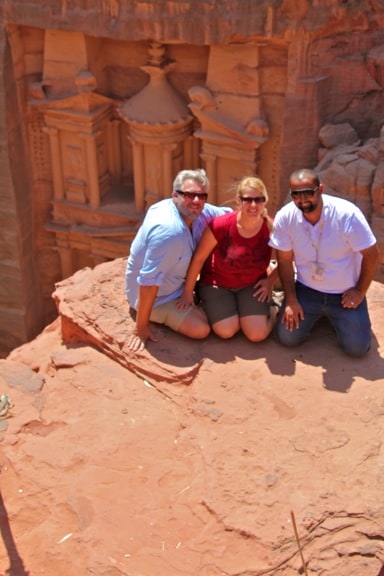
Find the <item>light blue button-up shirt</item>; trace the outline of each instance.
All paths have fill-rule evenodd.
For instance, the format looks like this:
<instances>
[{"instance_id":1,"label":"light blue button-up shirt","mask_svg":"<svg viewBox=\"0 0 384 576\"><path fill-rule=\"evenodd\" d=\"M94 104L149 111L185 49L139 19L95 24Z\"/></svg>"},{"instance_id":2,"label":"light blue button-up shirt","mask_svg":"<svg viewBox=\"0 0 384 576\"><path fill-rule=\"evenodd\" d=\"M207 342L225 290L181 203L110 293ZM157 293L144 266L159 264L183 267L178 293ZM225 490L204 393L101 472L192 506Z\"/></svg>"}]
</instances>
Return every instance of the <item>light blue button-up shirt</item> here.
<instances>
[{"instance_id":1,"label":"light blue button-up shirt","mask_svg":"<svg viewBox=\"0 0 384 576\"><path fill-rule=\"evenodd\" d=\"M218 207L205 203L203 210L199 217L193 221L191 230L185 223L172 198L168 198L154 204L148 209L143 222L132 243L126 269L126 295L131 306L136 310L138 301L139 286L151 286L155 285L159 287L154 307L178 298L182 292L187 270L193 253L205 227L212 218L230 210L228 207Z\"/></svg>"}]
</instances>

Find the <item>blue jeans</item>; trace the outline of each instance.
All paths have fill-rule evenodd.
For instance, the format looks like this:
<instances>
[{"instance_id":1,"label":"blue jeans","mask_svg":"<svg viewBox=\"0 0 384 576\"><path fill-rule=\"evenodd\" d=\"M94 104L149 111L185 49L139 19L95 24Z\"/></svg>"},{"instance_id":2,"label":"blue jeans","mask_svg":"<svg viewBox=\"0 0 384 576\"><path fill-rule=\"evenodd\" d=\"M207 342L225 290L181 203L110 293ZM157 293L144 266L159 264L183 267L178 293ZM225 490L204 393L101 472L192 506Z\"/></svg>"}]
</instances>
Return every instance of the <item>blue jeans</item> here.
<instances>
[{"instance_id":1,"label":"blue jeans","mask_svg":"<svg viewBox=\"0 0 384 576\"><path fill-rule=\"evenodd\" d=\"M304 320L300 320L299 328L290 331L280 322L286 305L284 301L277 323L277 335L281 343L286 346L297 346L308 338L315 323L322 317L328 318L336 333L339 344L347 355L358 357L363 355L369 350L371 341L371 328L366 297L356 309L344 308L341 304L342 294L331 294L317 291L296 282L296 295L304 313Z\"/></svg>"}]
</instances>

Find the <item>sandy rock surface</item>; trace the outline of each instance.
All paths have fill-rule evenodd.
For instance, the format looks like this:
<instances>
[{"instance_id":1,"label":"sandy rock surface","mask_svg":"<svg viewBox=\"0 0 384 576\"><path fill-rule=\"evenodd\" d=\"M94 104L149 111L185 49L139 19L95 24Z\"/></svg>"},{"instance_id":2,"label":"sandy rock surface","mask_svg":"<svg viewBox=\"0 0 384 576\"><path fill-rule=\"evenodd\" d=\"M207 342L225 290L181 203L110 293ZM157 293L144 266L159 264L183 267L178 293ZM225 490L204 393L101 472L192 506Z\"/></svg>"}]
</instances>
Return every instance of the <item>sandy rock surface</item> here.
<instances>
[{"instance_id":1,"label":"sandy rock surface","mask_svg":"<svg viewBox=\"0 0 384 576\"><path fill-rule=\"evenodd\" d=\"M123 259L83 271L58 285L54 296L61 316L34 341L18 349L0 363L0 393L8 395L12 404L7 417L0 420L1 509L0 572L13 576L66 575L119 576L289 576L304 574L299 543L309 576L384 576L384 391L384 285L374 283L368 295L374 335L373 348L365 359L349 359L338 349L332 330L326 323L318 327L309 342L295 350L284 349L272 338L262 344L251 344L240 335L224 343L212 335L203 342L195 342L156 327L157 340L140 357L130 353L125 345L133 325L124 295ZM292 522L296 520L298 539Z\"/></svg>"}]
</instances>

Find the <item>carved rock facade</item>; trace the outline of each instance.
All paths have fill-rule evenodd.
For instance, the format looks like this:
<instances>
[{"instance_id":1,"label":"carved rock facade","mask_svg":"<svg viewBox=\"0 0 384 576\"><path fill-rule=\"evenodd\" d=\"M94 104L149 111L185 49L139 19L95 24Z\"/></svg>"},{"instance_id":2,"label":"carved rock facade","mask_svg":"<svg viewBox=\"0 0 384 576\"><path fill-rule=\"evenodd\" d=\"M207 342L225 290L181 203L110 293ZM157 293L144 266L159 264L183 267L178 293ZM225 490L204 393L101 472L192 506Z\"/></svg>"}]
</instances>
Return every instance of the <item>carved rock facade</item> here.
<instances>
[{"instance_id":1,"label":"carved rock facade","mask_svg":"<svg viewBox=\"0 0 384 576\"><path fill-rule=\"evenodd\" d=\"M0 345L4 352L33 337L56 313L51 296L56 282L81 268L126 255L132 238L148 205L169 194L173 178L178 169L201 166L207 170L211 183L210 202L231 203L233 183L244 174L258 172L269 188L271 214L286 200L288 173L301 166L316 166L324 155L324 126L349 126L365 153L376 138L375 161L357 173L349 172L349 198L357 196L380 241L382 260L377 280L384 278L384 243L381 130L384 114L384 47L382 36L384 9L381 2L297 0L267 1L202 0L195 2L104 0L100 2L56 0L23 2L0 2L2 20L0 49L2 78L0 89L1 178L0 189ZM332 180L328 186L343 195Z\"/></svg>"}]
</instances>

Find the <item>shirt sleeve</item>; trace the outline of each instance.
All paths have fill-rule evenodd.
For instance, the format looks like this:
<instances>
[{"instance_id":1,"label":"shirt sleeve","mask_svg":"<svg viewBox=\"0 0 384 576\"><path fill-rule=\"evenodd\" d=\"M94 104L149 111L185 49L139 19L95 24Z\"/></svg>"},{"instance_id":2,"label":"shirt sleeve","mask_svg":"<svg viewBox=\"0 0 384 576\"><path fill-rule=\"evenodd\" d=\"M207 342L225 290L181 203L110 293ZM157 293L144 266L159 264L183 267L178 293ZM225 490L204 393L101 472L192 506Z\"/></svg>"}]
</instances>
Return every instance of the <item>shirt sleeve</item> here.
<instances>
[{"instance_id":1,"label":"shirt sleeve","mask_svg":"<svg viewBox=\"0 0 384 576\"><path fill-rule=\"evenodd\" d=\"M219 207L206 203L204 207L203 211L199 218L193 223L192 228L192 233L195 244L197 245L206 226L211 222L213 218L224 214L233 211L231 207Z\"/></svg>"},{"instance_id":2,"label":"shirt sleeve","mask_svg":"<svg viewBox=\"0 0 384 576\"><path fill-rule=\"evenodd\" d=\"M286 218L281 214L277 213L274 222L273 230L271 234L269 242L269 246L277 250L285 251L289 251L293 249L293 245L291 236L289 232L290 228Z\"/></svg>"},{"instance_id":3,"label":"shirt sleeve","mask_svg":"<svg viewBox=\"0 0 384 576\"><path fill-rule=\"evenodd\" d=\"M222 240L223 236L228 227L230 222L225 214L221 214L220 217L216 217L211 220L208 225L213 235L219 244Z\"/></svg>"},{"instance_id":4,"label":"shirt sleeve","mask_svg":"<svg viewBox=\"0 0 384 576\"><path fill-rule=\"evenodd\" d=\"M353 251L358 252L372 246L376 243L376 239L364 215L359 208L356 208L345 224L345 230L344 234L346 242L350 245Z\"/></svg>"}]
</instances>

